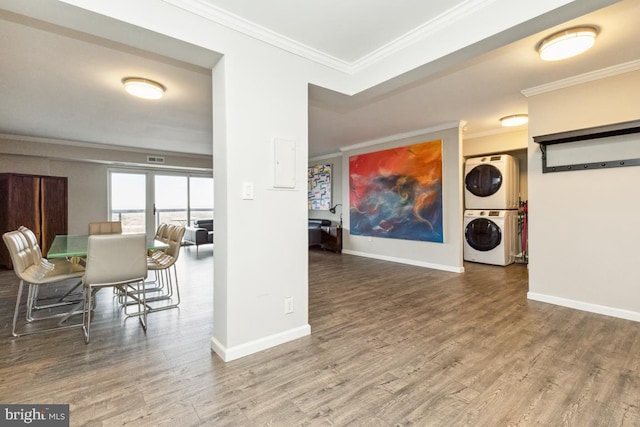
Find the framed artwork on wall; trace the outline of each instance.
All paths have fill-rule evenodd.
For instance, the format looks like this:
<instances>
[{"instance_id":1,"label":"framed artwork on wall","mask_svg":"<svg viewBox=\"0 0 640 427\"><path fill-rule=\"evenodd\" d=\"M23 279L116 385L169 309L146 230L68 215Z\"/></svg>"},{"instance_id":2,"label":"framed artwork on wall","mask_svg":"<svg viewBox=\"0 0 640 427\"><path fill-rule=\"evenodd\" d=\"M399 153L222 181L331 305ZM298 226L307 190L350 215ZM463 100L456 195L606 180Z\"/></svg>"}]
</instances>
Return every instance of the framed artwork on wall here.
<instances>
[{"instance_id":1,"label":"framed artwork on wall","mask_svg":"<svg viewBox=\"0 0 640 427\"><path fill-rule=\"evenodd\" d=\"M350 210L350 234L357 235L443 243L442 180L442 140L435 140L381 151L352 156L349 159Z\"/></svg>"},{"instance_id":2,"label":"framed artwork on wall","mask_svg":"<svg viewBox=\"0 0 640 427\"><path fill-rule=\"evenodd\" d=\"M322 165L316 165L308 167L308 210L329 210L331 206L331 176L332 164L324 164Z\"/></svg>"}]
</instances>

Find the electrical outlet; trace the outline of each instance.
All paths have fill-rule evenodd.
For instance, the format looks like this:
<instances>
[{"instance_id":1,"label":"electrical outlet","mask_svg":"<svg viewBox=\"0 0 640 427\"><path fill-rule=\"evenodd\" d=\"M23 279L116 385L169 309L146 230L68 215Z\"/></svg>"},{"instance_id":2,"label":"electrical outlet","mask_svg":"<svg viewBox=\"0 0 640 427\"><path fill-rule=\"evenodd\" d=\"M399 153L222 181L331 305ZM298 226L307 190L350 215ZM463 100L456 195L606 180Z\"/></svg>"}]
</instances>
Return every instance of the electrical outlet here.
<instances>
[{"instance_id":1,"label":"electrical outlet","mask_svg":"<svg viewBox=\"0 0 640 427\"><path fill-rule=\"evenodd\" d=\"M284 299L284 313L286 314L290 314L294 312L294 306L293 297L288 297Z\"/></svg>"}]
</instances>

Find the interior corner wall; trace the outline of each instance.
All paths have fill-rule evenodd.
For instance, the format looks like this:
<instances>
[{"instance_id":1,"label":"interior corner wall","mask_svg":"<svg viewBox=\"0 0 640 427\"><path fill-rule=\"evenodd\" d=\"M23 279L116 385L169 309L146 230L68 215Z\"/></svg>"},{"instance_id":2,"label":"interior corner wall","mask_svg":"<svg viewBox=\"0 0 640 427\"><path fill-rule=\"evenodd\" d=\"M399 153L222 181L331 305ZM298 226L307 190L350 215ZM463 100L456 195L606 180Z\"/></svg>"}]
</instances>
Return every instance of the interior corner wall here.
<instances>
[{"instance_id":1,"label":"interior corner wall","mask_svg":"<svg viewBox=\"0 0 640 427\"><path fill-rule=\"evenodd\" d=\"M309 167L317 165L330 164L332 165L331 173L332 191L331 202L332 206L338 204L342 204L342 206L336 208L336 213L333 214L327 210L308 210L308 214L309 218L328 219L337 224L340 222L341 213L344 217L348 212L348 199L343 198L342 184L343 180L342 157L341 153L331 157L325 157L319 160L310 160L308 164Z\"/></svg>"},{"instance_id":2,"label":"interior corner wall","mask_svg":"<svg viewBox=\"0 0 640 427\"><path fill-rule=\"evenodd\" d=\"M633 120L637 120L640 109L640 96L630 96L640 93L640 70L532 96L529 100L529 292L529 299L537 300L633 320L640 321L640 288L638 284L638 243L640 239L640 229L637 225L640 202L638 187L640 180L640 166L550 173L542 174L540 149L531 138L537 136ZM640 143L640 134L627 135L631 145ZM575 150L579 150L579 143L573 143Z\"/></svg>"},{"instance_id":3,"label":"interior corner wall","mask_svg":"<svg viewBox=\"0 0 640 427\"><path fill-rule=\"evenodd\" d=\"M342 165L343 174L342 185L343 200L349 204L349 157L355 155L441 139L443 144L443 168L442 172L443 222L444 242L439 243L350 235L349 210L345 210L343 221L343 252L345 253L454 272L463 272L462 241L462 219L463 215L462 194L462 141L459 127L448 129L403 139L396 140L345 152L343 156Z\"/></svg>"}]
</instances>

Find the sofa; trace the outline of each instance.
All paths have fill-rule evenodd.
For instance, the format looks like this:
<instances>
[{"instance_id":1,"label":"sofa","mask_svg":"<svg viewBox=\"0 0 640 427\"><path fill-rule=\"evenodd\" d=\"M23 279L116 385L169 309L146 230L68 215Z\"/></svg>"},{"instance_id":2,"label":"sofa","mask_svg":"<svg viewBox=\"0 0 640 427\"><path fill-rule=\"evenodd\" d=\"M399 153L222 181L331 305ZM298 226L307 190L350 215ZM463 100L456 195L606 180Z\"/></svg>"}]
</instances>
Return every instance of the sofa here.
<instances>
[{"instance_id":1,"label":"sofa","mask_svg":"<svg viewBox=\"0 0 640 427\"><path fill-rule=\"evenodd\" d=\"M308 218L308 245L309 247L321 245L322 233L322 226L331 226L331 221L327 219L314 219Z\"/></svg>"},{"instance_id":2,"label":"sofa","mask_svg":"<svg viewBox=\"0 0 640 427\"><path fill-rule=\"evenodd\" d=\"M184 242L196 246L196 252L198 256L198 247L202 244L213 244L214 227L214 223L213 219L208 219L204 220L195 220L192 226L185 227Z\"/></svg>"}]
</instances>

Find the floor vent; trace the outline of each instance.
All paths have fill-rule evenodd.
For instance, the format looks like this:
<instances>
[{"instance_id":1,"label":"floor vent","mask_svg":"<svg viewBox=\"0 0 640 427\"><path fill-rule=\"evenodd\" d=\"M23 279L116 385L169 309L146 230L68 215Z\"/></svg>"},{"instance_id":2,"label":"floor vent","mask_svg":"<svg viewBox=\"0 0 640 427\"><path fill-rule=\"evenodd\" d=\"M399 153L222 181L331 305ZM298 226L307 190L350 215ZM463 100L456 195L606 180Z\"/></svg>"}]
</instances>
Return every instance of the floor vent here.
<instances>
[{"instance_id":1,"label":"floor vent","mask_svg":"<svg viewBox=\"0 0 640 427\"><path fill-rule=\"evenodd\" d=\"M165 163L165 159L164 157L154 156L147 156L147 162L150 163L159 164L163 164Z\"/></svg>"}]
</instances>

